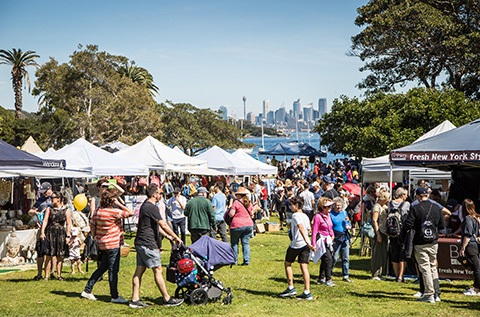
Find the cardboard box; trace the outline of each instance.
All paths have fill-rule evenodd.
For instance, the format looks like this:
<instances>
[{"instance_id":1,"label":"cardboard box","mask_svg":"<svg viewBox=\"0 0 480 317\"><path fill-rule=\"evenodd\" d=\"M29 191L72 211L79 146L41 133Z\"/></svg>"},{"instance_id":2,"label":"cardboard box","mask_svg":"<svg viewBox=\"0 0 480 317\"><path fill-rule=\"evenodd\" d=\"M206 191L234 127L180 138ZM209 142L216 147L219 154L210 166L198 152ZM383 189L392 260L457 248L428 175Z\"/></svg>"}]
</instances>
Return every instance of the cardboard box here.
<instances>
[{"instance_id":1,"label":"cardboard box","mask_svg":"<svg viewBox=\"0 0 480 317\"><path fill-rule=\"evenodd\" d=\"M266 225L266 231L271 232L276 232L280 231L280 224L275 222L267 222Z\"/></svg>"},{"instance_id":2,"label":"cardboard box","mask_svg":"<svg viewBox=\"0 0 480 317\"><path fill-rule=\"evenodd\" d=\"M265 225L263 223L259 222L255 224L255 229L257 233L265 233L266 229L265 231Z\"/></svg>"}]
</instances>

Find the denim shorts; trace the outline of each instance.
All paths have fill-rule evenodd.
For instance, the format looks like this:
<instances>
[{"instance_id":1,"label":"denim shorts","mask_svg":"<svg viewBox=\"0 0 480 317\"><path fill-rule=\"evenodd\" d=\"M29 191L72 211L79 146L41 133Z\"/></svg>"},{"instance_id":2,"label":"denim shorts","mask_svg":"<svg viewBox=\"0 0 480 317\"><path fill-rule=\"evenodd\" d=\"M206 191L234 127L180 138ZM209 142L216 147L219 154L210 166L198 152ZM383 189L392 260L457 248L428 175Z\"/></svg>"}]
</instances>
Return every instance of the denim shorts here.
<instances>
[{"instance_id":1,"label":"denim shorts","mask_svg":"<svg viewBox=\"0 0 480 317\"><path fill-rule=\"evenodd\" d=\"M136 250L136 265L139 266L144 266L149 268L153 268L161 266L161 258L159 249L155 249L153 250L143 246L135 246Z\"/></svg>"}]
</instances>

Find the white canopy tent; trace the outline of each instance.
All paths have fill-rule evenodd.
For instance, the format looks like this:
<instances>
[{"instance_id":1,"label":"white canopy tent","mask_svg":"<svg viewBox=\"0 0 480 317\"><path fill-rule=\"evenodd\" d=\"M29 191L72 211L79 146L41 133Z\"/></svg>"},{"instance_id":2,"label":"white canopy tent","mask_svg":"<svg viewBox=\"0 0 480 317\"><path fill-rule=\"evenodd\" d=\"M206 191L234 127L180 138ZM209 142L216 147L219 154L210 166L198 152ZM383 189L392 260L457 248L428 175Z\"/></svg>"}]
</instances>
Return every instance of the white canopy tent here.
<instances>
[{"instance_id":1,"label":"white canopy tent","mask_svg":"<svg viewBox=\"0 0 480 317\"><path fill-rule=\"evenodd\" d=\"M274 174L278 174L278 169L277 167L266 164L257 160L248 154L243 150L239 149L232 153L233 156L250 163L254 166L258 168L258 174L263 175Z\"/></svg>"},{"instance_id":2,"label":"white canopy tent","mask_svg":"<svg viewBox=\"0 0 480 317\"><path fill-rule=\"evenodd\" d=\"M451 173L429 168L424 168L408 166L401 166L393 164L390 164L389 155L385 155L377 158L364 158L361 163L362 167L362 172L363 182L372 182L376 181L387 182L391 181L398 182L403 181L403 173L408 171L410 178L445 179L451 179ZM413 144L456 128L449 120L446 120L423 135L413 142Z\"/></svg>"},{"instance_id":3,"label":"white canopy tent","mask_svg":"<svg viewBox=\"0 0 480 317\"><path fill-rule=\"evenodd\" d=\"M219 175L218 171L210 170L206 161L189 156L180 151L175 150L162 143L151 136L147 136L146 138L138 143L127 148L114 153L115 156L123 157L123 158L141 163L148 166L149 169L153 170L170 171L190 174L207 175Z\"/></svg>"},{"instance_id":4,"label":"white canopy tent","mask_svg":"<svg viewBox=\"0 0 480 317\"><path fill-rule=\"evenodd\" d=\"M32 136L29 136L29 137L24 143L21 148L21 150L26 151L26 152L38 155L44 153L44 151L40 148L35 140Z\"/></svg>"},{"instance_id":5,"label":"white canopy tent","mask_svg":"<svg viewBox=\"0 0 480 317\"><path fill-rule=\"evenodd\" d=\"M57 159L65 159L68 170L74 170L88 173L92 176L108 176L123 175L127 176L142 175L148 175L148 168L146 165L134 162L114 155L95 146L84 139L80 138L71 144L65 146L57 151L43 155L42 158ZM64 177L78 177L73 174Z\"/></svg>"},{"instance_id":6,"label":"white canopy tent","mask_svg":"<svg viewBox=\"0 0 480 317\"><path fill-rule=\"evenodd\" d=\"M259 171L258 167L244 160L234 156L226 151L222 149L217 146L213 146L213 147L206 151L196 156L199 159L207 161L209 168L215 169L225 174L230 175L257 175Z\"/></svg>"}]
</instances>

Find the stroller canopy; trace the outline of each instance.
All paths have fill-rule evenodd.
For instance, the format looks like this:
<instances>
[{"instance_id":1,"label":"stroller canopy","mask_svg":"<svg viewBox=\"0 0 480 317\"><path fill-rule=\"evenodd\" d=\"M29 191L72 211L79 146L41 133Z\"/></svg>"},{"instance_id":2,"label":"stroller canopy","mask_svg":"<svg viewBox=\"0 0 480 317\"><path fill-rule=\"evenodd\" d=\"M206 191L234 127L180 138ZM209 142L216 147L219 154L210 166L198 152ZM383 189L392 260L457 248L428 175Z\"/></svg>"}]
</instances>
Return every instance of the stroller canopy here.
<instances>
[{"instance_id":1,"label":"stroller canopy","mask_svg":"<svg viewBox=\"0 0 480 317\"><path fill-rule=\"evenodd\" d=\"M189 247L192 251L195 256L205 259L206 263L207 269L213 268L215 270L222 266L227 265L231 265L235 263L235 255L233 250L229 244L212 238L208 236L203 236Z\"/></svg>"}]
</instances>

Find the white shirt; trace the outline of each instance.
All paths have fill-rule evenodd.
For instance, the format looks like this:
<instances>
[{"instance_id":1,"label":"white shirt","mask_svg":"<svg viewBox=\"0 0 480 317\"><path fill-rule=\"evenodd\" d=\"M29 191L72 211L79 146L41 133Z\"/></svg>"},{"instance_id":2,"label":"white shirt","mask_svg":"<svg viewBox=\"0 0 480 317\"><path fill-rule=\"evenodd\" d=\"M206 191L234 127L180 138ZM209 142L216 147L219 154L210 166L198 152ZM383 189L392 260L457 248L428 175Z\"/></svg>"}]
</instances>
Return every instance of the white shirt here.
<instances>
[{"instance_id":1,"label":"white shirt","mask_svg":"<svg viewBox=\"0 0 480 317\"><path fill-rule=\"evenodd\" d=\"M299 224L302 224L305 231L307 235L311 228L310 225L310 221L307 215L302 212L295 212L292 216L291 228L292 238L290 245L291 248L298 249L305 247L307 243L304 239L298 227Z\"/></svg>"},{"instance_id":2,"label":"white shirt","mask_svg":"<svg viewBox=\"0 0 480 317\"><path fill-rule=\"evenodd\" d=\"M315 198L313 193L307 189L298 195L304 199L304 204L302 209L305 211L311 211L313 210L312 201L314 201Z\"/></svg>"}]
</instances>

